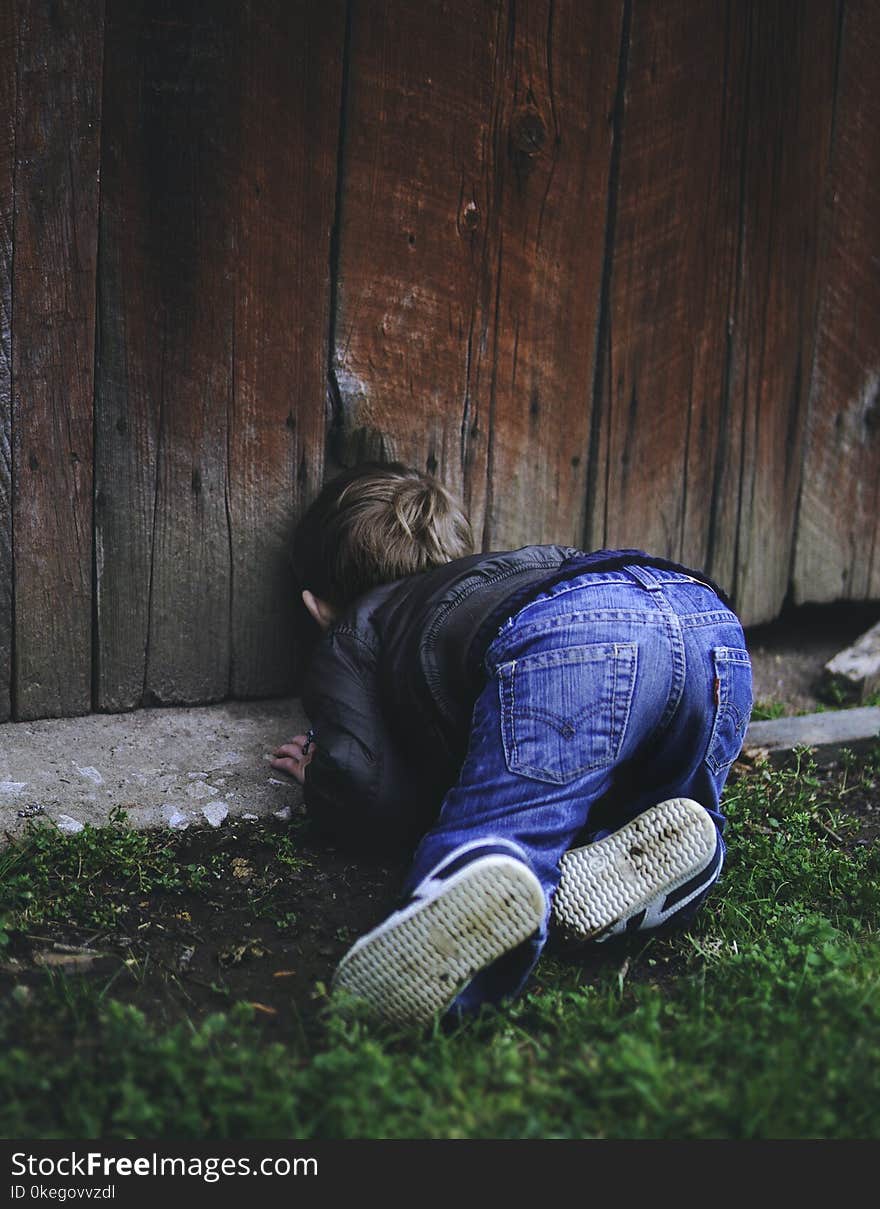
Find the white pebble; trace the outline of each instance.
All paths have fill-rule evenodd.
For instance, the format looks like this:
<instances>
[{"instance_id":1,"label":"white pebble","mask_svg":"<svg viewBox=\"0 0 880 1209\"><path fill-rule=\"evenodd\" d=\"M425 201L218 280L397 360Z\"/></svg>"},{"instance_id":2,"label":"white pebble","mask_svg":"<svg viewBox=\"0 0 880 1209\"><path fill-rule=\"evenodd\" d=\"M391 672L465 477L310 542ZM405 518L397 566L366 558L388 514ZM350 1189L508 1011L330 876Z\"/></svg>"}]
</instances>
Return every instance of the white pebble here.
<instances>
[{"instance_id":1,"label":"white pebble","mask_svg":"<svg viewBox=\"0 0 880 1209\"><path fill-rule=\"evenodd\" d=\"M103 778L100 772L95 768L90 766L84 767L78 767L74 761L74 766L80 774L90 780L96 785L103 785Z\"/></svg>"},{"instance_id":2,"label":"white pebble","mask_svg":"<svg viewBox=\"0 0 880 1209\"><path fill-rule=\"evenodd\" d=\"M171 805L163 807L162 815L168 824L172 829L183 830L188 827L190 820L187 815L182 812L176 806Z\"/></svg>"},{"instance_id":3,"label":"white pebble","mask_svg":"<svg viewBox=\"0 0 880 1209\"><path fill-rule=\"evenodd\" d=\"M202 810L202 814L210 825L218 828L229 813L229 809L225 802L217 800L206 805Z\"/></svg>"},{"instance_id":4,"label":"white pebble","mask_svg":"<svg viewBox=\"0 0 880 1209\"><path fill-rule=\"evenodd\" d=\"M212 788L203 781L195 781L186 786L187 796L195 799L212 797L213 792Z\"/></svg>"},{"instance_id":5,"label":"white pebble","mask_svg":"<svg viewBox=\"0 0 880 1209\"><path fill-rule=\"evenodd\" d=\"M84 829L84 824L80 821L66 814L60 814L55 820L59 830L69 833L78 833Z\"/></svg>"}]
</instances>

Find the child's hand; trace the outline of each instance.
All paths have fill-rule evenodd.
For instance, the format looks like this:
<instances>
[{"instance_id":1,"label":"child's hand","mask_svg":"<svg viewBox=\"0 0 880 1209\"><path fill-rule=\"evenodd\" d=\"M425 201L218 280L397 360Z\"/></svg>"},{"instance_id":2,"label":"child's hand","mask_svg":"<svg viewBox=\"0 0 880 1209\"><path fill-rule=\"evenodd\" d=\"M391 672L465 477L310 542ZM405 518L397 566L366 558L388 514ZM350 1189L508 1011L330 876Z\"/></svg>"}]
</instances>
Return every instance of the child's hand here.
<instances>
[{"instance_id":1,"label":"child's hand","mask_svg":"<svg viewBox=\"0 0 880 1209\"><path fill-rule=\"evenodd\" d=\"M312 759L315 749L314 741L311 736L303 734L295 737L276 749L270 762L273 768L283 771L292 776L302 785L305 779L305 769Z\"/></svg>"}]
</instances>

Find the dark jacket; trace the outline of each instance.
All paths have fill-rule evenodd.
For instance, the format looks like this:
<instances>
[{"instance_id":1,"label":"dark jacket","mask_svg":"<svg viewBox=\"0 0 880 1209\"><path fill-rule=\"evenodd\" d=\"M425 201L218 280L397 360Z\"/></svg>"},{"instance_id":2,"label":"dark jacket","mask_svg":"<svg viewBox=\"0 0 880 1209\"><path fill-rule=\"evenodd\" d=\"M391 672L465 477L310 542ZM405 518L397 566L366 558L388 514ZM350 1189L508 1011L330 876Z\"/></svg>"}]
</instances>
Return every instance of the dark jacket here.
<instances>
[{"instance_id":1,"label":"dark jacket","mask_svg":"<svg viewBox=\"0 0 880 1209\"><path fill-rule=\"evenodd\" d=\"M709 582L703 575L639 551L601 551L588 554L571 547L541 544L513 551L473 555L380 587L361 596L326 634L313 654L302 701L315 733L315 754L306 771L304 798L309 815L340 843L379 852L412 846L433 824L444 794L455 782L466 753L473 706L484 684L483 655L503 622L550 585L590 570L606 570L636 563L676 568Z\"/></svg>"}]
</instances>

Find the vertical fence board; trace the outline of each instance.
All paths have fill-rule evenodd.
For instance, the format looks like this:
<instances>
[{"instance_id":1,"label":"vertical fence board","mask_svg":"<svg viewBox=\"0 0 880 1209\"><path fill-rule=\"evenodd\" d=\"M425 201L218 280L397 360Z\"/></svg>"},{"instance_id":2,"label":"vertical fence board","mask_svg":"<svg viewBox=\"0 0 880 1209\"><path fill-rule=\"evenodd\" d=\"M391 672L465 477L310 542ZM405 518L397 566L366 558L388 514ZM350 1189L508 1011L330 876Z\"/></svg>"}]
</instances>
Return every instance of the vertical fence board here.
<instances>
[{"instance_id":1,"label":"vertical fence board","mask_svg":"<svg viewBox=\"0 0 880 1209\"><path fill-rule=\"evenodd\" d=\"M335 361L347 460L366 455L394 456L438 471L463 494L485 545L509 545L545 539L580 541L583 529L592 357L605 216L612 104L619 46L620 5L435 3L405 11L354 11Z\"/></svg>"},{"instance_id":2,"label":"vertical fence board","mask_svg":"<svg viewBox=\"0 0 880 1209\"><path fill-rule=\"evenodd\" d=\"M880 52L880 11L867 0L845 0L831 179L829 190L828 238L822 268L822 294L794 572L794 595L796 603L880 597L880 275L880 98L875 81Z\"/></svg>"},{"instance_id":3,"label":"vertical fence board","mask_svg":"<svg viewBox=\"0 0 880 1209\"><path fill-rule=\"evenodd\" d=\"M733 594L746 620L766 620L780 609L788 586L815 312L819 198L828 155L836 20L831 4L719 4L696 8L688 3L633 6L604 380L603 441L607 489L592 519L608 545L640 545L708 568Z\"/></svg>"},{"instance_id":4,"label":"vertical fence board","mask_svg":"<svg viewBox=\"0 0 880 1209\"><path fill-rule=\"evenodd\" d=\"M0 722L8 719L11 712L12 644L13 622L12 441L12 314L13 227L15 139L17 26L14 6L8 4L0 7Z\"/></svg>"},{"instance_id":5,"label":"vertical fence board","mask_svg":"<svg viewBox=\"0 0 880 1209\"><path fill-rule=\"evenodd\" d=\"M728 314L735 286L738 174L730 172L731 144L738 152L743 126L738 32L728 24L724 2L696 6L684 0L659 5L637 1L633 6L626 60L625 102L620 120L620 165L614 191L610 284L602 324L598 385L600 416L593 455L597 465L592 514L588 519L588 545L643 548L684 561L703 565L709 557L711 511L709 507L723 393Z\"/></svg>"},{"instance_id":6,"label":"vertical fence board","mask_svg":"<svg viewBox=\"0 0 880 1209\"><path fill-rule=\"evenodd\" d=\"M96 705L105 710L129 709L140 703L145 684L159 421L164 376L162 292L164 245L159 206L148 181L151 165L145 138L150 127L146 111L155 101L148 91L153 58L161 58L163 35L160 28L151 40L142 5L107 0L98 308L99 338L96 372L95 472L96 610ZM164 156L161 133L153 126L156 159Z\"/></svg>"},{"instance_id":7,"label":"vertical fence board","mask_svg":"<svg viewBox=\"0 0 880 1209\"><path fill-rule=\"evenodd\" d=\"M472 517L482 525L483 546L493 548L543 541L581 542L584 530L591 417L594 340L598 320L612 137L611 117L617 83L623 5L568 3L507 4L496 42L491 116L481 186L488 227L479 272L469 387L475 435L470 452L469 499Z\"/></svg>"},{"instance_id":8,"label":"vertical fence board","mask_svg":"<svg viewBox=\"0 0 880 1209\"><path fill-rule=\"evenodd\" d=\"M93 379L103 0L64 0L50 4L35 0L20 0L19 21L14 228L13 345L14 530L16 547L15 644L16 712L20 718L83 713L91 707Z\"/></svg>"},{"instance_id":9,"label":"vertical fence board","mask_svg":"<svg viewBox=\"0 0 880 1209\"><path fill-rule=\"evenodd\" d=\"M730 431L741 421L739 447L727 464L738 469L738 484L728 475L726 497L718 512L729 517L726 582L730 583L742 615L749 622L766 621L778 614L789 588L794 550L794 527L800 487L818 294L818 258L822 198L828 171L833 106L837 5L817 0L793 6L777 0L752 6L749 16L747 78L747 126L744 146L741 269L734 315Z\"/></svg>"},{"instance_id":10,"label":"vertical fence board","mask_svg":"<svg viewBox=\"0 0 880 1209\"><path fill-rule=\"evenodd\" d=\"M227 512L229 415L233 390L234 284L231 268L234 234L234 175L230 153L237 143L238 49L235 21L238 5L189 3L126 4L112 0L108 25L114 54L108 58L102 238L97 490L99 658L98 705L107 710L147 702L211 701L226 696L229 687L231 546Z\"/></svg>"},{"instance_id":11,"label":"vertical fence board","mask_svg":"<svg viewBox=\"0 0 880 1209\"><path fill-rule=\"evenodd\" d=\"M295 637L292 626L293 584L286 555L292 520L312 498L321 484L326 430L326 388L330 315L330 240L334 215L346 9L341 0L315 0L292 7L283 0L247 5L242 32L241 120L237 187L238 225L236 253L234 397L230 428L230 515L233 576L231 690L237 697L290 692L295 672Z\"/></svg>"},{"instance_id":12,"label":"vertical fence board","mask_svg":"<svg viewBox=\"0 0 880 1209\"><path fill-rule=\"evenodd\" d=\"M483 252L486 215L479 192L491 88L492 42L498 17L498 0L453 0L450 4L353 6L345 125L332 364L336 407L333 419L333 456L344 465L380 455L435 470L461 493L469 438L469 364L479 333L473 330L477 276Z\"/></svg>"},{"instance_id":13,"label":"vertical fence board","mask_svg":"<svg viewBox=\"0 0 880 1209\"><path fill-rule=\"evenodd\" d=\"M152 201L161 217L163 273L161 304L162 373L145 696L158 702L209 701L226 697L229 686L231 564L228 516L228 444L234 356L234 282L230 267L234 236L234 163L231 152L236 146L240 68L234 0L206 3L149 5L153 35L163 37L156 14L161 10L171 19L164 32L174 43L174 50L148 85L147 139ZM150 345L141 353L154 356Z\"/></svg>"}]
</instances>

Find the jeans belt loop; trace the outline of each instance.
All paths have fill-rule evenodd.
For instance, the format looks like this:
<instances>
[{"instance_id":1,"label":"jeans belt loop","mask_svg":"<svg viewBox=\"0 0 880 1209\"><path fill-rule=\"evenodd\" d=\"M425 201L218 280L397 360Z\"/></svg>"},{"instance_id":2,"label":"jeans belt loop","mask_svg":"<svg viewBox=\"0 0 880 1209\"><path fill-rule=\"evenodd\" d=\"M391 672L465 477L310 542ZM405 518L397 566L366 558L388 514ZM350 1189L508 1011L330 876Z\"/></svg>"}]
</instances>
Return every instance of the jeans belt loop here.
<instances>
[{"instance_id":1,"label":"jeans belt loop","mask_svg":"<svg viewBox=\"0 0 880 1209\"><path fill-rule=\"evenodd\" d=\"M663 585L656 576L652 568L635 565L628 565L625 569L641 586L650 591L658 591L662 589Z\"/></svg>"}]
</instances>

